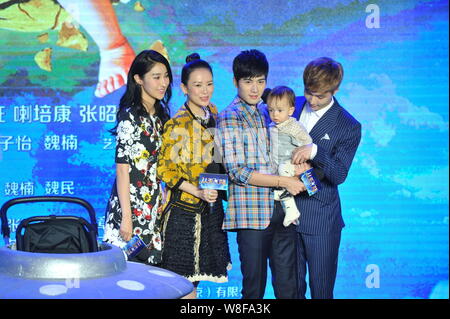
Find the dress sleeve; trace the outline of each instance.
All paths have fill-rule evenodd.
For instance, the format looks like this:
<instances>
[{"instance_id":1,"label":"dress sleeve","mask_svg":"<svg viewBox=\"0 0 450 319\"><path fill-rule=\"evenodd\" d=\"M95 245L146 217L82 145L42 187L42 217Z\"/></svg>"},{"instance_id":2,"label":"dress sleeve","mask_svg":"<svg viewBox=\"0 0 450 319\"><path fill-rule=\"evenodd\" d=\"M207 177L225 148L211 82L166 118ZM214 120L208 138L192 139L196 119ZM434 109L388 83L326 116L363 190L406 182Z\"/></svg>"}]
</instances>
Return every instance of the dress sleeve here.
<instances>
[{"instance_id":1,"label":"dress sleeve","mask_svg":"<svg viewBox=\"0 0 450 319\"><path fill-rule=\"evenodd\" d=\"M133 145L136 138L136 134L138 134L136 125L132 118L131 114L128 113L127 115L123 116L123 118L119 120L117 127L116 144L115 162L123 164L131 164L131 154Z\"/></svg>"},{"instance_id":2,"label":"dress sleeve","mask_svg":"<svg viewBox=\"0 0 450 319\"><path fill-rule=\"evenodd\" d=\"M186 141L184 140L188 134L186 134L185 128L178 126L173 120L169 120L164 127L164 132L162 138L162 144L158 158L157 173L158 178L164 182L169 188L174 189L178 188L185 179L180 176L178 164L182 159L182 154L183 146L185 146Z\"/></svg>"}]
</instances>

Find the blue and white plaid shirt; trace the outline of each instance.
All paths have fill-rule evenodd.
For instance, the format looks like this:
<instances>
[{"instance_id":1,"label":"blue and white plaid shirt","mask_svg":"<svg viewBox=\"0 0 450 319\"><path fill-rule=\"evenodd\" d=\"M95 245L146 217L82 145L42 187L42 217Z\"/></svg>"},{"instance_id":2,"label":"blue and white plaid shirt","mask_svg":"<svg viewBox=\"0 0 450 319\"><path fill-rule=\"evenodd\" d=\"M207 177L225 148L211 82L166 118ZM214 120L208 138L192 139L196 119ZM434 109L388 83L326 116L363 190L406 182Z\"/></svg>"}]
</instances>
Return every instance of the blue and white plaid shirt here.
<instances>
[{"instance_id":1,"label":"blue and white plaid shirt","mask_svg":"<svg viewBox=\"0 0 450 319\"><path fill-rule=\"evenodd\" d=\"M264 229L269 225L274 205L273 188L269 187L261 187L247 184L253 171L265 174L274 174L276 171L270 156L270 142L266 125L261 110L266 105L259 103L256 107L247 104L237 96L228 107L219 114L217 122L216 143L221 152L222 160L230 180L228 205L223 226L224 230L243 229Z\"/></svg>"}]
</instances>

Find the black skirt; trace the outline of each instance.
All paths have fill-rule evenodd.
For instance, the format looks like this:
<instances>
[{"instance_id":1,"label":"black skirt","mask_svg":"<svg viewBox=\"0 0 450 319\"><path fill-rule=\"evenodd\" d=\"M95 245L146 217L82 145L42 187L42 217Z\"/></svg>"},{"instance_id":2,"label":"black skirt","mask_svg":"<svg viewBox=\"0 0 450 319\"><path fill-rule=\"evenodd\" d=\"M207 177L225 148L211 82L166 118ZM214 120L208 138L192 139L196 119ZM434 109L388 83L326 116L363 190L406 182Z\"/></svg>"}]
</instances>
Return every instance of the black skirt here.
<instances>
[{"instance_id":1,"label":"black skirt","mask_svg":"<svg viewBox=\"0 0 450 319\"><path fill-rule=\"evenodd\" d=\"M199 212L188 211L182 208L174 206L169 208L164 217L163 247L162 254L162 262L161 267L172 271L185 277L192 282L200 281L227 282L227 270L231 264L227 235L222 229L222 225L224 216L222 201L218 199L211 212L209 205L204 208Z\"/></svg>"}]
</instances>

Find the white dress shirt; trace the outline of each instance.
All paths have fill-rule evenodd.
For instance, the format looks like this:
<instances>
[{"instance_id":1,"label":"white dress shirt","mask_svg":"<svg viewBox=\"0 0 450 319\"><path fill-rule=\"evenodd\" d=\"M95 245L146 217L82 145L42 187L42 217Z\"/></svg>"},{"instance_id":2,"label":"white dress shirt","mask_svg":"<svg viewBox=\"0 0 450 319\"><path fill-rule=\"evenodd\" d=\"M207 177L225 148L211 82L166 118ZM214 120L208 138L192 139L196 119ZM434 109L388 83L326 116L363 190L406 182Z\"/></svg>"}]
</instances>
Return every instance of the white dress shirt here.
<instances>
[{"instance_id":1,"label":"white dress shirt","mask_svg":"<svg viewBox=\"0 0 450 319\"><path fill-rule=\"evenodd\" d=\"M329 104L323 108L319 110L315 111L312 110L309 104L310 103L306 103L304 108L303 109L299 119L300 123L305 127L308 132L309 133L322 116L329 110L334 103L334 99L333 96ZM310 159L314 159L317 153L317 145L313 143Z\"/></svg>"}]
</instances>

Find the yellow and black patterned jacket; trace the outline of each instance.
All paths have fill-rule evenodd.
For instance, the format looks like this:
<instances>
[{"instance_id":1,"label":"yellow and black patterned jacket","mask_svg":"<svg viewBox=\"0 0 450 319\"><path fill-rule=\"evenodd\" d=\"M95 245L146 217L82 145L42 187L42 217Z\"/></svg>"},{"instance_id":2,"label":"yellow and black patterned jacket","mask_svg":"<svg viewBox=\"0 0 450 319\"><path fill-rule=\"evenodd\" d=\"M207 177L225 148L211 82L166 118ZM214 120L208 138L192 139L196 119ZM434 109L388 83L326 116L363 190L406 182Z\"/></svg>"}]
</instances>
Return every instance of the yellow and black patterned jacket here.
<instances>
[{"instance_id":1,"label":"yellow and black patterned jacket","mask_svg":"<svg viewBox=\"0 0 450 319\"><path fill-rule=\"evenodd\" d=\"M162 180L171 191L178 189L182 182L186 181L194 185L198 186L199 174L204 172L208 164L212 162L214 143L215 120L216 120L218 111L215 105L210 104L209 109L213 122L210 118L211 127L208 129L206 125L202 125L194 116L188 107L184 104L170 120L166 122L162 139L162 144L158 158L157 171L158 178ZM186 192L181 192L181 200L193 204L197 204L200 199Z\"/></svg>"}]
</instances>

